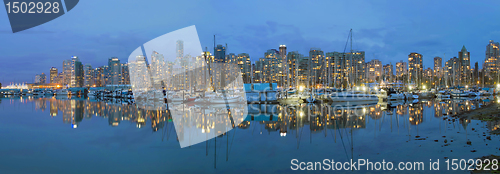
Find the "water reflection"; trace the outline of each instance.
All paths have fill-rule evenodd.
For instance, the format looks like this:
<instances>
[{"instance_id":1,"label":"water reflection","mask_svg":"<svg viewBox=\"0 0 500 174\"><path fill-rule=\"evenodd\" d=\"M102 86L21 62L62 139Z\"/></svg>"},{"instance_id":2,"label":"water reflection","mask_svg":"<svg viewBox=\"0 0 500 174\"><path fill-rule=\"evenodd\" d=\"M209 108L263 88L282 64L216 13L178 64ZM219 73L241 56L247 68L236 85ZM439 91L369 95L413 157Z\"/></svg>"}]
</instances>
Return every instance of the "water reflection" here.
<instances>
[{"instance_id":1,"label":"water reflection","mask_svg":"<svg viewBox=\"0 0 500 174\"><path fill-rule=\"evenodd\" d=\"M135 123L137 128L142 128L150 121L152 131L156 132L174 119L180 120L178 125L183 130L190 128L199 129L201 133L210 133L215 131L219 135L226 131L220 129L237 127L241 129L247 129L254 122L263 125L268 132L279 132L279 136L286 136L288 130L295 130L308 125L311 132L316 133L326 129L338 129L347 128L362 129L366 127L368 117L372 120L381 120L385 115L405 117L411 125L418 125L424 122L424 109L433 108L434 117L438 118L448 115L457 115L490 104L491 100L486 98L469 100L434 100L415 102L382 102L372 105L345 106L322 104L298 104L290 105L268 104L250 104L243 110L234 109L228 112L224 106L219 107L201 106L185 104L177 106L168 110L148 110L142 109L130 101L124 100L115 100L99 101L90 99L74 98L67 98L61 99L53 97L45 98L22 97L20 98L13 98L9 100L18 100L23 103L34 102L36 110L44 111L49 107L49 116L53 117L62 116L62 122L66 124L72 124L74 128L78 127L83 120L95 117L107 118L109 126L118 126L124 121ZM491 131L500 128L498 121L489 122ZM459 120L461 124L468 124L471 120ZM234 126L236 117L240 123Z\"/></svg>"},{"instance_id":2,"label":"water reflection","mask_svg":"<svg viewBox=\"0 0 500 174\"><path fill-rule=\"evenodd\" d=\"M92 123L107 121L110 127L132 127L129 129L150 129L155 135L154 140L165 139L168 145L182 143L199 145L189 149L207 156L218 153L226 156L226 161L230 158L229 154L233 153L235 163L244 160L240 155L245 152L249 159L260 159L259 155L247 149L263 149L271 147L272 150L261 152L267 155L280 152L280 158L287 151L300 149L300 157L308 157L315 160L318 156L331 158L331 156L320 156L324 153L317 149L326 149L337 158L356 158L360 155L365 158L377 158L378 153L390 153L396 148L401 157L383 156L395 160L408 160L403 157L410 157L417 162L431 158L442 158L445 149L449 153L461 151L471 153L469 148L483 148L489 150L496 150L484 144L483 136L471 136L471 126L482 133L480 122L468 119L458 119L451 116L470 111L491 103L492 99L414 101L408 102L398 101L382 102L371 105L345 106L322 104L298 104L290 105L268 104L250 104L244 109L234 105L230 111L224 106L208 106L184 104L173 106L168 110L145 110L130 101L124 100L114 100L98 101L93 99L69 98L43 98L24 97L20 98L0 98L4 110L16 110L20 107L8 108L9 104L33 105L33 109L56 119L60 116L63 124L71 124L73 128L84 128L96 117L100 118ZM409 148L420 148L421 144L426 156L419 156L402 149ZM491 132L500 129L500 121L488 121L486 126ZM465 147L467 139L473 140L474 147ZM180 153L171 157L177 160L186 158ZM449 143L453 139L456 145L443 144L445 135ZM198 139L211 140L200 144ZM211 135L216 135L214 139L206 138ZM233 142L240 144L232 148ZM149 141L140 143L150 145ZM201 164L207 161L199 160ZM212 162L218 163L217 158ZM225 131L232 128L236 130ZM176 131L174 136L171 131ZM71 133L78 134L79 131Z\"/></svg>"}]
</instances>

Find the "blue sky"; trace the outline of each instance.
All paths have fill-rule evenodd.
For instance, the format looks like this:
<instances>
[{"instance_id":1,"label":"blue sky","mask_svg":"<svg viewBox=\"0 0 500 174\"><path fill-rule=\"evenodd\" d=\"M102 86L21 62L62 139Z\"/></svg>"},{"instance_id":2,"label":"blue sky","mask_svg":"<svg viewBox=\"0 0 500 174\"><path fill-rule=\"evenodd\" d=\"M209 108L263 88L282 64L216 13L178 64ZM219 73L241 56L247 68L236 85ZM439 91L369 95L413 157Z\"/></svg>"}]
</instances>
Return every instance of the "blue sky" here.
<instances>
[{"instance_id":1,"label":"blue sky","mask_svg":"<svg viewBox=\"0 0 500 174\"><path fill-rule=\"evenodd\" d=\"M317 47L326 52L335 51L343 51L349 30L353 28L353 49L366 51L366 60L379 59L385 64L405 60L410 52L417 52L423 54L425 67L432 67L432 58L446 54L445 60L457 55L464 44L471 53L471 64L484 61L486 46L489 40L500 40L500 1L487 0L475 1L385 1L381 0L325 1L270 0L240 1L210 0L202 1L182 1L82 0L75 8L68 13L54 20L34 28L12 34L5 7L0 9L0 82L4 84L11 82L31 82L35 75L43 72L48 74L50 67L55 66L61 71L62 61L78 55L84 64L88 63L95 67L105 65L109 57L117 57L124 63L132 51L145 42L172 31L195 24L203 47L213 48L213 35L217 34L217 44L228 44L228 52L237 53L249 53L253 61L263 56L265 51L286 44L289 51L298 51L306 56L311 47Z\"/></svg>"}]
</instances>

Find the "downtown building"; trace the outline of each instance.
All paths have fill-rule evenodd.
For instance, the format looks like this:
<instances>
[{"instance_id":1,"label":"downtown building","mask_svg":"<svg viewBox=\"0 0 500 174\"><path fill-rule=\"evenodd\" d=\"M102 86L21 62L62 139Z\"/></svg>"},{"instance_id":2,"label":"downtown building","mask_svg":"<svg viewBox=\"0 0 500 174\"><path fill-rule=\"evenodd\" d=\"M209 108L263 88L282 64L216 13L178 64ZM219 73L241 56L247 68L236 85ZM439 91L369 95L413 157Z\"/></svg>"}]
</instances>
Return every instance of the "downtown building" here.
<instances>
[{"instance_id":1,"label":"downtown building","mask_svg":"<svg viewBox=\"0 0 500 174\"><path fill-rule=\"evenodd\" d=\"M491 81L498 81L499 79L500 63L500 50L499 48L500 44L497 42L492 41L494 40L490 40L488 45L486 46L485 59L483 66L483 77L485 77L483 80L487 83L492 84Z\"/></svg>"},{"instance_id":2,"label":"downtown building","mask_svg":"<svg viewBox=\"0 0 500 174\"><path fill-rule=\"evenodd\" d=\"M62 83L63 86L70 87L83 87L84 85L84 71L83 66L78 57L76 56L72 56L71 59L65 60L63 62Z\"/></svg>"},{"instance_id":3,"label":"downtown building","mask_svg":"<svg viewBox=\"0 0 500 174\"><path fill-rule=\"evenodd\" d=\"M383 71L382 61L381 63L381 61L377 59L370 60L372 61L366 63L366 77L367 83L371 83L380 82Z\"/></svg>"},{"instance_id":4,"label":"downtown building","mask_svg":"<svg viewBox=\"0 0 500 174\"><path fill-rule=\"evenodd\" d=\"M442 58L440 57L434 57L433 62L433 69L434 77L441 78L442 78L443 74Z\"/></svg>"},{"instance_id":5,"label":"downtown building","mask_svg":"<svg viewBox=\"0 0 500 174\"><path fill-rule=\"evenodd\" d=\"M459 65L459 80L458 84L463 86L468 85L472 82L471 77L470 57L470 52L468 52L464 45L459 53L458 51Z\"/></svg>"},{"instance_id":6,"label":"downtown building","mask_svg":"<svg viewBox=\"0 0 500 174\"><path fill-rule=\"evenodd\" d=\"M119 85L121 81L121 64L119 59L115 57L112 57L108 59L108 67L107 72L108 76L106 85Z\"/></svg>"},{"instance_id":7,"label":"downtown building","mask_svg":"<svg viewBox=\"0 0 500 174\"><path fill-rule=\"evenodd\" d=\"M297 90L299 87L299 65L303 55L299 54L298 51L290 51L292 52L288 52L286 60L288 63L287 62L288 76L288 83L291 87L295 87Z\"/></svg>"},{"instance_id":8,"label":"downtown building","mask_svg":"<svg viewBox=\"0 0 500 174\"><path fill-rule=\"evenodd\" d=\"M460 67L459 58L455 57L451 58L445 62L444 71L444 85L449 86L456 86L460 84L459 82L460 76L460 70L459 72Z\"/></svg>"},{"instance_id":9,"label":"downtown building","mask_svg":"<svg viewBox=\"0 0 500 174\"><path fill-rule=\"evenodd\" d=\"M251 80L252 76L251 69L251 63L249 54L245 53L239 53L236 59L237 64L241 71L241 73L243 80L244 83L252 83Z\"/></svg>"},{"instance_id":10,"label":"downtown building","mask_svg":"<svg viewBox=\"0 0 500 174\"><path fill-rule=\"evenodd\" d=\"M51 67L50 70L49 74L50 78L49 76L50 80L50 83L59 83L58 80L58 69L54 67Z\"/></svg>"},{"instance_id":11,"label":"downtown building","mask_svg":"<svg viewBox=\"0 0 500 174\"><path fill-rule=\"evenodd\" d=\"M396 62L396 82L406 82L408 81L407 77L408 73L408 66L406 61L405 63L402 59L400 62Z\"/></svg>"},{"instance_id":12,"label":"downtown building","mask_svg":"<svg viewBox=\"0 0 500 174\"><path fill-rule=\"evenodd\" d=\"M420 86L422 83L423 66L422 61L423 61L423 57L421 54L413 52L408 55L408 60L409 66L408 64L408 69L409 75L408 73L409 81L410 83L414 83L416 86Z\"/></svg>"},{"instance_id":13,"label":"downtown building","mask_svg":"<svg viewBox=\"0 0 500 174\"><path fill-rule=\"evenodd\" d=\"M387 82L394 82L394 72L393 68L394 69L392 64L387 64L383 66L382 80L386 81Z\"/></svg>"},{"instance_id":14,"label":"downtown building","mask_svg":"<svg viewBox=\"0 0 500 174\"><path fill-rule=\"evenodd\" d=\"M308 88L312 87L313 88L319 88L321 83L322 84L325 80L325 79L323 75L327 71L323 71L323 68L326 67L324 52L321 49L317 48L311 48L309 52L309 60L308 65L309 74L308 76L309 78L307 86Z\"/></svg>"},{"instance_id":15,"label":"downtown building","mask_svg":"<svg viewBox=\"0 0 500 174\"><path fill-rule=\"evenodd\" d=\"M95 84L93 76L94 72L94 70L93 70L91 65L89 64L85 64L84 69L83 67L84 71L84 87L95 87Z\"/></svg>"}]
</instances>

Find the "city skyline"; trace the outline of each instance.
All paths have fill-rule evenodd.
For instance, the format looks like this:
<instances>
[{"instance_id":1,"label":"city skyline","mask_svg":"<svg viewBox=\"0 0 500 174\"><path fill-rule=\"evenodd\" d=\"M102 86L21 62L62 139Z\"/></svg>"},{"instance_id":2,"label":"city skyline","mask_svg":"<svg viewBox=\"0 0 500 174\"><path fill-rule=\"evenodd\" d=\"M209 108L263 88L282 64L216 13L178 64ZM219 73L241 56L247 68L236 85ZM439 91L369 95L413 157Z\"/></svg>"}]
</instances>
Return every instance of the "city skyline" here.
<instances>
[{"instance_id":1,"label":"city skyline","mask_svg":"<svg viewBox=\"0 0 500 174\"><path fill-rule=\"evenodd\" d=\"M0 18L0 29L4 37L0 43L3 54L0 58L4 63L15 59L0 69L0 83L32 81L32 74L49 73L48 67L73 55L77 55L88 63L94 65L105 64L109 57L117 57L123 61L137 45L165 33L191 25L197 25L202 45L212 47L212 35L217 34L217 44L228 44L228 53L248 53L253 62L263 56L263 51L282 44L288 46L287 50L304 53L314 46L326 51L342 51L350 28L353 28L353 49L366 51L366 61L378 59L385 63L391 60L405 60L409 52L416 52L424 55L423 63L425 67L432 67L432 58L446 54L443 61L453 57L463 44L471 54L471 63L484 61L484 49L489 40L500 40L499 24L493 22L496 16L494 8L500 2L494 1L445 3L428 1L420 2L401 2L397 1L379 2L364 1L352 2L319 2L312 4L302 2L291 4L286 8L275 8L281 6L281 2L266 2L251 4L244 2L221 2L216 4L209 2L190 3L188 10L183 4L189 2L176 2L165 10L157 9L166 6L159 3L153 6L139 5L128 2L114 1L107 1L95 8L91 2L82 2L69 14L47 24L14 34L4 31L10 31L5 13ZM142 7L152 9L139 14L130 14L127 9ZM184 17L183 20L164 18L157 11ZM333 7L347 7L354 6L358 9L355 13L345 8L338 8L333 12L329 9ZM206 14L202 11L210 11L221 7L229 9ZM234 10L244 7L248 10L245 15L238 13ZM163 22L148 23L139 18L145 18ZM405 13L409 10L416 11L426 11L426 13ZM91 13L81 9L98 8ZM112 8L115 3L120 3L122 8ZM207 18L198 19L198 15L208 15ZM467 13L459 12L455 9L466 9ZM87 20L70 21L75 18L82 18ZM129 21L136 21L138 24L130 25ZM246 23L236 23L226 21L241 21ZM260 14L260 10L270 11ZM92 25L84 21L93 21ZM305 13L294 13L298 10ZM180 5L184 8L174 8ZM227 16L222 19L217 16ZM114 21L112 25L107 21ZM460 30L456 29L460 25ZM484 65L480 63L480 68Z\"/></svg>"}]
</instances>

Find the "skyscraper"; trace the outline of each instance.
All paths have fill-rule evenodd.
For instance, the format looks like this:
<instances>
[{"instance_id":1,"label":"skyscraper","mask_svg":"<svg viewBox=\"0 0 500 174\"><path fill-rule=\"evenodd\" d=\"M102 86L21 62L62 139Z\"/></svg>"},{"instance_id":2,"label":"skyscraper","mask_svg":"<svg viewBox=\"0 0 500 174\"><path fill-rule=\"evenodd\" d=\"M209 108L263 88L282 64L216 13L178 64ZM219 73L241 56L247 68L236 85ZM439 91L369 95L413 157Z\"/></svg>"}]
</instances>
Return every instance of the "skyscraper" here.
<instances>
[{"instance_id":1,"label":"skyscraper","mask_svg":"<svg viewBox=\"0 0 500 174\"><path fill-rule=\"evenodd\" d=\"M483 66L483 70L487 77L492 78L492 73L494 73L498 72L499 69L500 71L500 66L499 62L500 58L500 50L499 48L500 44L497 42L492 41L494 40L490 40L488 45L486 46L485 59Z\"/></svg>"},{"instance_id":2,"label":"skyscraper","mask_svg":"<svg viewBox=\"0 0 500 174\"><path fill-rule=\"evenodd\" d=\"M454 86L459 85L460 73L459 68L460 70L460 63L459 58L455 57L452 58L451 58L447 61L446 61L444 70L445 78L445 85L450 86Z\"/></svg>"},{"instance_id":3,"label":"skyscraper","mask_svg":"<svg viewBox=\"0 0 500 174\"><path fill-rule=\"evenodd\" d=\"M420 86L422 81L423 66L422 62L422 58L423 56L421 54L413 52L408 55L408 60L409 64L408 68L409 74L409 81L414 83L418 86Z\"/></svg>"},{"instance_id":4,"label":"skyscraper","mask_svg":"<svg viewBox=\"0 0 500 174\"><path fill-rule=\"evenodd\" d=\"M104 69L101 65L101 67L95 68L93 72L94 85L97 87L101 87L105 86L104 80L103 79L103 75Z\"/></svg>"},{"instance_id":5,"label":"skyscraper","mask_svg":"<svg viewBox=\"0 0 500 174\"><path fill-rule=\"evenodd\" d=\"M63 86L69 86L69 85L71 82L71 69L72 65L71 67L72 61L70 60L64 60L63 63L62 80L61 82Z\"/></svg>"},{"instance_id":6,"label":"skyscraper","mask_svg":"<svg viewBox=\"0 0 500 174\"><path fill-rule=\"evenodd\" d=\"M40 79L40 75L38 74L36 74L34 79L34 83L38 84L38 82L39 84L41 80Z\"/></svg>"},{"instance_id":7,"label":"skyscraper","mask_svg":"<svg viewBox=\"0 0 500 174\"><path fill-rule=\"evenodd\" d=\"M58 83L62 85L64 83L64 79L65 77L63 72L60 72L59 74L58 72L57 81L56 83Z\"/></svg>"},{"instance_id":8,"label":"skyscraper","mask_svg":"<svg viewBox=\"0 0 500 174\"><path fill-rule=\"evenodd\" d=\"M394 78L393 66L392 63L391 64L387 64L383 66L383 75L382 73L383 80L390 82L393 82Z\"/></svg>"},{"instance_id":9,"label":"skyscraper","mask_svg":"<svg viewBox=\"0 0 500 174\"><path fill-rule=\"evenodd\" d=\"M240 53L239 55L238 53L237 59L236 61L238 65L241 70L242 76L244 83L251 83L251 63L250 59L249 54L245 53Z\"/></svg>"},{"instance_id":10,"label":"skyscraper","mask_svg":"<svg viewBox=\"0 0 500 174\"><path fill-rule=\"evenodd\" d=\"M50 77L50 83L57 83L57 80L58 72L57 68L53 67L51 67L50 70L50 75L49 73Z\"/></svg>"},{"instance_id":11,"label":"skyscraper","mask_svg":"<svg viewBox=\"0 0 500 174\"><path fill-rule=\"evenodd\" d=\"M74 76L75 80L73 86L71 87L83 87L84 85L84 71L82 62L78 61L74 61Z\"/></svg>"},{"instance_id":12,"label":"skyscraper","mask_svg":"<svg viewBox=\"0 0 500 174\"><path fill-rule=\"evenodd\" d=\"M69 86L72 87L82 87L83 85L84 79L84 75L83 66L78 57L73 55L70 64L70 70L69 74L70 74L69 80L70 80Z\"/></svg>"},{"instance_id":13,"label":"skyscraper","mask_svg":"<svg viewBox=\"0 0 500 174\"><path fill-rule=\"evenodd\" d=\"M92 67L90 64L86 64L84 67L84 87L91 87L95 84L94 82L93 73L94 75Z\"/></svg>"},{"instance_id":14,"label":"skyscraper","mask_svg":"<svg viewBox=\"0 0 500 174\"><path fill-rule=\"evenodd\" d=\"M45 84L46 82L46 77L45 73L41 73L40 76L40 82L39 83L41 84Z\"/></svg>"},{"instance_id":15,"label":"skyscraper","mask_svg":"<svg viewBox=\"0 0 500 174\"><path fill-rule=\"evenodd\" d=\"M383 72L383 68L382 63L381 61L377 59L374 59L369 62L366 63L366 76L368 83L378 82L382 79L381 78Z\"/></svg>"},{"instance_id":16,"label":"skyscraper","mask_svg":"<svg viewBox=\"0 0 500 174\"><path fill-rule=\"evenodd\" d=\"M459 53L459 61L460 75L459 84L463 85L467 85L471 83L470 76L470 54L465 47L464 45Z\"/></svg>"},{"instance_id":17,"label":"skyscraper","mask_svg":"<svg viewBox=\"0 0 500 174\"><path fill-rule=\"evenodd\" d=\"M287 64L288 68L289 83L292 87L296 87L297 90L298 88L298 72L299 60L301 59L302 55L297 52L299 51L291 51L293 52L288 52L287 56L288 66Z\"/></svg>"},{"instance_id":18,"label":"skyscraper","mask_svg":"<svg viewBox=\"0 0 500 174\"><path fill-rule=\"evenodd\" d=\"M183 58L184 56L183 41L181 40L177 40L176 43L176 60L179 60Z\"/></svg>"},{"instance_id":19,"label":"skyscraper","mask_svg":"<svg viewBox=\"0 0 500 174\"><path fill-rule=\"evenodd\" d=\"M278 83L279 81L279 75L280 69L278 68L279 56L279 51L275 49L270 49L265 52L264 56L263 73L264 83Z\"/></svg>"},{"instance_id":20,"label":"skyscraper","mask_svg":"<svg viewBox=\"0 0 500 174\"><path fill-rule=\"evenodd\" d=\"M122 70L122 74L121 78L122 78L121 84L130 84L130 76L129 72L128 63L125 63L121 65Z\"/></svg>"},{"instance_id":21,"label":"skyscraper","mask_svg":"<svg viewBox=\"0 0 500 174\"><path fill-rule=\"evenodd\" d=\"M344 82L346 82L347 78L347 77L344 70L345 70L345 56L348 55L343 53L337 52L327 52L325 56L327 62L326 65L327 65L325 69L327 72L326 78L328 79L327 84L336 88L340 87L345 86Z\"/></svg>"},{"instance_id":22,"label":"skyscraper","mask_svg":"<svg viewBox=\"0 0 500 174\"><path fill-rule=\"evenodd\" d=\"M152 52L151 58L150 71L153 82L153 86L158 89L161 87L162 87L162 82L166 77L166 72L164 68L165 66L164 58L163 54L159 54L158 52L154 51Z\"/></svg>"},{"instance_id":23,"label":"skyscraper","mask_svg":"<svg viewBox=\"0 0 500 174\"><path fill-rule=\"evenodd\" d=\"M408 71L408 68L407 63L402 60L400 62L396 62L396 77L400 79L403 78L404 75L407 75ZM402 80L405 81L406 81L406 79Z\"/></svg>"},{"instance_id":24,"label":"skyscraper","mask_svg":"<svg viewBox=\"0 0 500 174\"><path fill-rule=\"evenodd\" d=\"M324 60L324 53L321 49L317 48L311 48L309 52L309 64L308 62L309 68L308 67L309 73L309 86L307 87L313 87L315 88L319 86L316 84L322 83L324 79L325 80L324 76L322 76L323 73L322 68L326 66Z\"/></svg>"},{"instance_id":25,"label":"skyscraper","mask_svg":"<svg viewBox=\"0 0 500 174\"><path fill-rule=\"evenodd\" d=\"M121 78L121 64L119 59L115 57L112 57L108 59L108 83L106 84L112 85L116 85L120 84Z\"/></svg>"},{"instance_id":26,"label":"skyscraper","mask_svg":"<svg viewBox=\"0 0 500 174\"><path fill-rule=\"evenodd\" d=\"M216 63L224 63L225 61L226 49L225 47L221 45L217 45L214 49L214 58Z\"/></svg>"},{"instance_id":27,"label":"skyscraper","mask_svg":"<svg viewBox=\"0 0 500 174\"><path fill-rule=\"evenodd\" d=\"M442 69L443 65L442 67L442 58L440 57L434 57L434 71L433 69L434 75L435 77L440 78L442 77L443 70Z\"/></svg>"},{"instance_id":28,"label":"skyscraper","mask_svg":"<svg viewBox=\"0 0 500 174\"><path fill-rule=\"evenodd\" d=\"M279 77L282 84L279 86L284 86L288 87L290 86L288 76L288 64L287 60L286 53L287 48L286 45L280 45L279 48L279 58L280 60L278 66L280 74L278 75L281 77Z\"/></svg>"}]
</instances>

